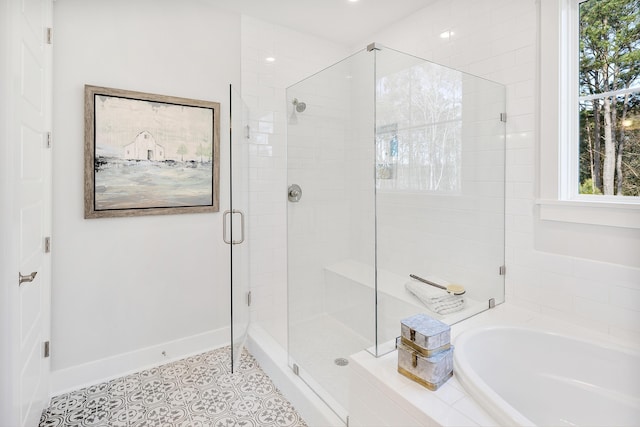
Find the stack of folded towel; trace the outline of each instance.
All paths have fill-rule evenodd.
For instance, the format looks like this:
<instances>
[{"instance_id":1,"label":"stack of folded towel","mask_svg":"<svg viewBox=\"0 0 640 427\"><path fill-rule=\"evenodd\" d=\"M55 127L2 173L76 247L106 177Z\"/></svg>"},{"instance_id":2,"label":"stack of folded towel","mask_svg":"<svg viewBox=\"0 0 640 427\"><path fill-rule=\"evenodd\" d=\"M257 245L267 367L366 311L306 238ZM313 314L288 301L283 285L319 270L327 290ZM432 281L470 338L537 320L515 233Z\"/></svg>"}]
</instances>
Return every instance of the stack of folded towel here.
<instances>
[{"instance_id":1,"label":"stack of folded towel","mask_svg":"<svg viewBox=\"0 0 640 427\"><path fill-rule=\"evenodd\" d=\"M448 292L420 282L419 281L411 280L405 284L405 288L414 295L425 305L432 311L442 315L456 312L462 310L464 307L465 301L463 295L456 295L448 293Z\"/></svg>"}]
</instances>

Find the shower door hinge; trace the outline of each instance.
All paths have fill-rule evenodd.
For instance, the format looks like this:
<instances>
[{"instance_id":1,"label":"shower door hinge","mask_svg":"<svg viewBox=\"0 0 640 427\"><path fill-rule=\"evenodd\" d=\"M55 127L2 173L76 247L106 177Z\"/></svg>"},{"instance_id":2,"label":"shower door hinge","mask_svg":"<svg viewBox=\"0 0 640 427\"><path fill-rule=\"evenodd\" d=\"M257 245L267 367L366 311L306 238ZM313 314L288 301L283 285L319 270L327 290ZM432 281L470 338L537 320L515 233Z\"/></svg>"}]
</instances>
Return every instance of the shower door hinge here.
<instances>
[{"instance_id":1,"label":"shower door hinge","mask_svg":"<svg viewBox=\"0 0 640 427\"><path fill-rule=\"evenodd\" d=\"M488 303L489 309L491 309L495 307L496 305L495 298L490 298L492 299L489 299Z\"/></svg>"},{"instance_id":2,"label":"shower door hinge","mask_svg":"<svg viewBox=\"0 0 640 427\"><path fill-rule=\"evenodd\" d=\"M52 137L51 132L47 132L46 135L46 148L51 148L52 144Z\"/></svg>"},{"instance_id":3,"label":"shower door hinge","mask_svg":"<svg viewBox=\"0 0 640 427\"><path fill-rule=\"evenodd\" d=\"M347 414L346 419L346 427L349 427L349 417Z\"/></svg>"},{"instance_id":4,"label":"shower door hinge","mask_svg":"<svg viewBox=\"0 0 640 427\"><path fill-rule=\"evenodd\" d=\"M299 375L299 367L298 365L294 363L292 366L292 369L295 375Z\"/></svg>"},{"instance_id":5,"label":"shower door hinge","mask_svg":"<svg viewBox=\"0 0 640 427\"><path fill-rule=\"evenodd\" d=\"M367 51L369 52L375 50L380 50L380 48L377 44L377 43L374 42L367 45Z\"/></svg>"},{"instance_id":6,"label":"shower door hinge","mask_svg":"<svg viewBox=\"0 0 640 427\"><path fill-rule=\"evenodd\" d=\"M250 134L251 136L250 129L250 125L246 125L245 128L245 137L246 139L250 139Z\"/></svg>"},{"instance_id":7,"label":"shower door hinge","mask_svg":"<svg viewBox=\"0 0 640 427\"><path fill-rule=\"evenodd\" d=\"M45 341L43 344L43 354L44 358L48 358L50 355L50 341Z\"/></svg>"},{"instance_id":8,"label":"shower door hinge","mask_svg":"<svg viewBox=\"0 0 640 427\"><path fill-rule=\"evenodd\" d=\"M53 31L51 27L47 27L46 29L46 33L45 37L46 41L46 44L52 44L52 31Z\"/></svg>"},{"instance_id":9,"label":"shower door hinge","mask_svg":"<svg viewBox=\"0 0 640 427\"><path fill-rule=\"evenodd\" d=\"M503 265L499 267L499 275L504 275L502 276L506 275L506 267L507 266Z\"/></svg>"},{"instance_id":10,"label":"shower door hinge","mask_svg":"<svg viewBox=\"0 0 640 427\"><path fill-rule=\"evenodd\" d=\"M44 240L44 252L46 253L50 253L51 251L51 238L49 237L45 237Z\"/></svg>"},{"instance_id":11,"label":"shower door hinge","mask_svg":"<svg viewBox=\"0 0 640 427\"><path fill-rule=\"evenodd\" d=\"M247 293L247 306L251 306L251 291L250 291L248 292Z\"/></svg>"},{"instance_id":12,"label":"shower door hinge","mask_svg":"<svg viewBox=\"0 0 640 427\"><path fill-rule=\"evenodd\" d=\"M500 114L500 120L501 122L505 122L506 124L507 120L507 113L505 112L501 113Z\"/></svg>"}]
</instances>

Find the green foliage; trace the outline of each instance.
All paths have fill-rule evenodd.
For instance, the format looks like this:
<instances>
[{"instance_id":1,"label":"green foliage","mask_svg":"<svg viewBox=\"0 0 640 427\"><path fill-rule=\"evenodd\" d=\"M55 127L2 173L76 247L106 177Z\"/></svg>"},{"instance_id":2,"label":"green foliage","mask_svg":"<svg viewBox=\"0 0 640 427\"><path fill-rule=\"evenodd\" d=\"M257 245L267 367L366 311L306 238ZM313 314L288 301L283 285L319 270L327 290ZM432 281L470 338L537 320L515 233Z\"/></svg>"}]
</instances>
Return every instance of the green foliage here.
<instances>
[{"instance_id":1,"label":"green foliage","mask_svg":"<svg viewBox=\"0 0 640 427\"><path fill-rule=\"evenodd\" d=\"M596 194L601 195L602 193L599 188L595 187L594 183L592 178L585 180L580 186L579 190L579 194Z\"/></svg>"},{"instance_id":2,"label":"green foliage","mask_svg":"<svg viewBox=\"0 0 640 427\"><path fill-rule=\"evenodd\" d=\"M638 88L638 92L598 98L581 103L580 114L580 174L581 190L589 181L594 191L584 191L590 194L602 194L604 190L616 195L640 196L640 136L636 128L640 110L640 0L589 0L580 4L580 95L590 95L630 88Z\"/></svg>"}]
</instances>

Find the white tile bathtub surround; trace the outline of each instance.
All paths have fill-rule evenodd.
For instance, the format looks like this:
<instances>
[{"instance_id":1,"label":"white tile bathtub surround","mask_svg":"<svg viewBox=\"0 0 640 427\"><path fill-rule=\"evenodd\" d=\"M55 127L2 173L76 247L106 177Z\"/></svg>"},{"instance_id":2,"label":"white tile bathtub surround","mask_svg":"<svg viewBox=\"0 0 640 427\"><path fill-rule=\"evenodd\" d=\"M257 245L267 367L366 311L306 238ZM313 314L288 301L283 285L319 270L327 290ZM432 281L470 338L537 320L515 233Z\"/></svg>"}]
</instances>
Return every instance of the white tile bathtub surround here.
<instances>
[{"instance_id":1,"label":"white tile bathtub surround","mask_svg":"<svg viewBox=\"0 0 640 427\"><path fill-rule=\"evenodd\" d=\"M285 99L285 91L287 87L351 54L348 49L330 42L247 16L243 16L241 33L242 67L242 96L251 111L252 147L250 155L250 214L249 221L252 239L250 250L251 266L251 286L256 291L252 303L251 311L252 321L258 323L282 345L286 348L287 320L287 250L287 204L286 119L291 110L290 100ZM314 155L289 146L290 155L309 156ZM272 62L265 62L267 55L276 59Z\"/></svg>"},{"instance_id":2,"label":"white tile bathtub surround","mask_svg":"<svg viewBox=\"0 0 640 427\"><path fill-rule=\"evenodd\" d=\"M574 323L585 324L617 337L640 341L640 240L635 230L538 220L536 204L538 172L536 157L539 149L536 125L536 76L537 0L441 0L367 39L431 60L505 84L507 88L506 241L506 285L507 301ZM444 30L454 32L447 40L439 37Z\"/></svg>"},{"instance_id":3,"label":"white tile bathtub surround","mask_svg":"<svg viewBox=\"0 0 640 427\"><path fill-rule=\"evenodd\" d=\"M496 422L466 391L457 380L454 367L454 377L435 392L429 390L397 373L397 354L394 352L377 359L364 351L351 356L350 373L350 398L353 403L350 414L350 425L361 426L375 425L380 426L497 426ZM454 347L457 337L464 331L483 326L495 325L516 326L548 330L582 339L592 340L603 343L640 349L640 342L626 341L604 333L597 332L590 328L577 326L572 322L563 322L554 317L548 316L506 303L475 317L452 326L451 333Z\"/></svg>"}]
</instances>

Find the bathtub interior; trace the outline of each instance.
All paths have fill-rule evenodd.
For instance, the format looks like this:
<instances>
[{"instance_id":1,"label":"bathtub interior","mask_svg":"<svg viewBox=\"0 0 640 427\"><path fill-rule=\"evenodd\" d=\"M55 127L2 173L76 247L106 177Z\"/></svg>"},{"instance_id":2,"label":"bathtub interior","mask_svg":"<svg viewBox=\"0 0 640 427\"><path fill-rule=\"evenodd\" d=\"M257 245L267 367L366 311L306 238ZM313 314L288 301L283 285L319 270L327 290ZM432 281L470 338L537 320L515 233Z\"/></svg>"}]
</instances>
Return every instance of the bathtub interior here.
<instances>
[{"instance_id":1,"label":"bathtub interior","mask_svg":"<svg viewBox=\"0 0 640 427\"><path fill-rule=\"evenodd\" d=\"M501 423L511 425L605 425L628 426L637 425L640 413L640 353L557 334L522 328L492 327L468 331L456 339L455 366L456 374L460 382Z\"/></svg>"}]
</instances>

